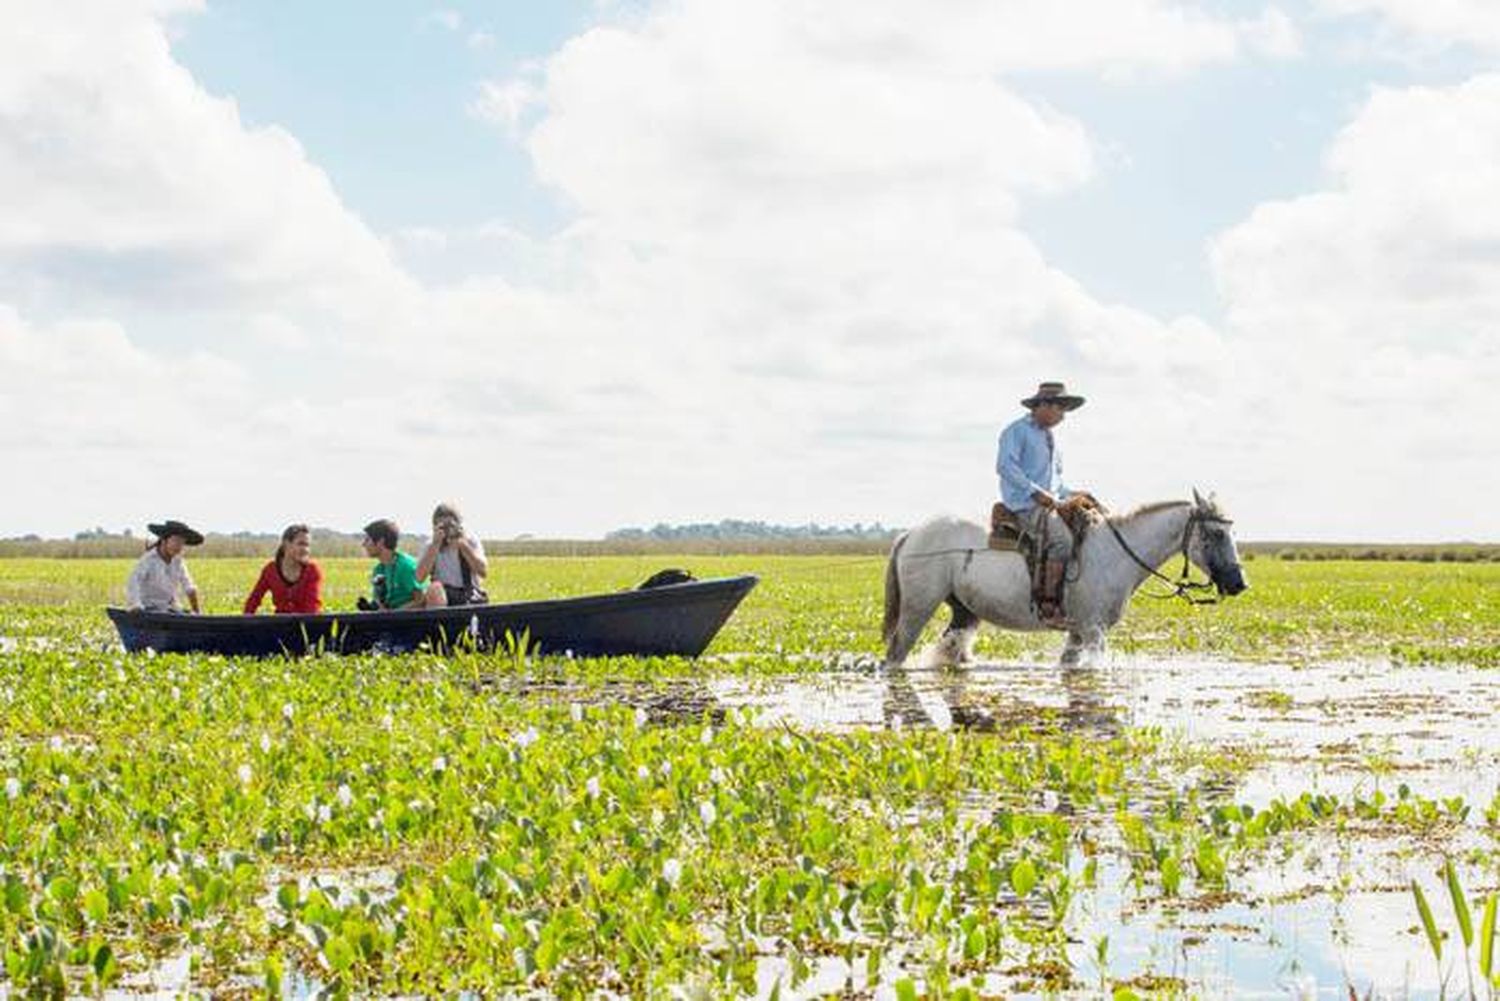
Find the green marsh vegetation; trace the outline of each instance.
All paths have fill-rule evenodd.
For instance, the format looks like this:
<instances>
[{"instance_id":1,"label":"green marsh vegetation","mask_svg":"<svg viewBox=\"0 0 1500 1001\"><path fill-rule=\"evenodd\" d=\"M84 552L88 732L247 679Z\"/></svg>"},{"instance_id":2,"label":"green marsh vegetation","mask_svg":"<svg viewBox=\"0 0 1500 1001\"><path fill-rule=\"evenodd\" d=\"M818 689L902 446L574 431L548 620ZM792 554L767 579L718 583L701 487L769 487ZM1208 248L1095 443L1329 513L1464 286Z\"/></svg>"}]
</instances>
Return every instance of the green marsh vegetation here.
<instances>
[{"instance_id":1,"label":"green marsh vegetation","mask_svg":"<svg viewBox=\"0 0 1500 1001\"><path fill-rule=\"evenodd\" d=\"M1078 903L1108 883L1135 908L1176 908L1235 897L1255 859L1318 831L1338 838L1371 827L1441 843L1457 831L1494 831L1497 807L1414 791L1297 792L1251 807L1235 791L1258 757L1128 725L1106 732L1017 725L1000 734L907 727L829 729L768 724L746 711L662 702L651 692L692 679L814 676L839 657L877 652L882 559L840 556L511 558L498 562L492 595L503 601L628 587L670 561L703 577L750 570L764 581L716 642L709 659L580 661L475 655L259 660L118 654L99 608L118 597L127 561L0 562L0 986L55 995L137 985L159 960L188 955L195 989L283 995L311 982L336 994L536 988L563 997L606 988L641 996L686 989L710 996L885 986L901 996L966 996L1025 983L1040 991L1094 985L1111 993L1192 992L1176 978L1110 972L1123 937L1075 939ZM1248 598L1206 610L1138 599L1116 645L1139 653L1295 660L1374 656L1496 665L1500 567L1254 561ZM191 563L210 611L233 612L261 561L232 558ZM1055 656L1055 639L984 634L979 655L1004 660ZM364 584L365 561L328 560L330 604L348 608ZM1290 707L1284 684L1264 700L1277 717ZM1489 887L1497 874L1480 861L1465 876ZM1483 935L1465 935L1487 967Z\"/></svg>"}]
</instances>

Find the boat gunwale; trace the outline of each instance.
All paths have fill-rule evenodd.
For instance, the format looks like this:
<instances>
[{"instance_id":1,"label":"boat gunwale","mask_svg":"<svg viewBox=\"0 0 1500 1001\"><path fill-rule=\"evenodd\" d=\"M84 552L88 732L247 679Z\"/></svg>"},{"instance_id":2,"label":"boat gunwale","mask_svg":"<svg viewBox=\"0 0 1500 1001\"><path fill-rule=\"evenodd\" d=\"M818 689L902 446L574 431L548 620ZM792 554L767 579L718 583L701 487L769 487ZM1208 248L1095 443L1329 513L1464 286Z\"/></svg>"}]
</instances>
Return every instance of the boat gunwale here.
<instances>
[{"instance_id":1,"label":"boat gunwale","mask_svg":"<svg viewBox=\"0 0 1500 1001\"><path fill-rule=\"evenodd\" d=\"M689 581L646 589L635 589L559 598L532 599L527 601L450 606L436 608L365 611L354 609L333 612L252 614L236 613L209 615L122 608L118 606L106 606L106 613L112 621L134 624L173 626L196 630L218 627L233 631L311 626L349 621L419 623L467 622L477 616L482 619L514 614L543 615L558 611L583 613L620 605L638 608L677 603L671 600L687 598L694 591L706 599L721 592L749 591L760 582L757 574L742 575Z\"/></svg>"}]
</instances>

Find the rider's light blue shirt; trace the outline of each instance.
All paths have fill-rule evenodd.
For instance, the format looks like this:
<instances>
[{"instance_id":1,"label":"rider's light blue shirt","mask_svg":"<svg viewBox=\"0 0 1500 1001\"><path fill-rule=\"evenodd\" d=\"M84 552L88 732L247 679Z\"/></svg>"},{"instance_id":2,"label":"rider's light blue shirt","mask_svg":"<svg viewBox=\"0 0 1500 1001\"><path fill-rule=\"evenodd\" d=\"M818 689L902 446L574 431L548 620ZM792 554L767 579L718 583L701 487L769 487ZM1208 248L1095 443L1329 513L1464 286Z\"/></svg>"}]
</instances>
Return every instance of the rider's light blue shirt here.
<instances>
[{"instance_id":1,"label":"rider's light blue shirt","mask_svg":"<svg viewBox=\"0 0 1500 1001\"><path fill-rule=\"evenodd\" d=\"M1038 426L1028 414L1018 419L1006 427L1000 436L995 470L999 476L1001 497L1004 504L1013 511L1024 511L1036 506L1031 494L1044 491L1061 498L1071 493L1063 483L1061 456L1052 433Z\"/></svg>"}]
</instances>

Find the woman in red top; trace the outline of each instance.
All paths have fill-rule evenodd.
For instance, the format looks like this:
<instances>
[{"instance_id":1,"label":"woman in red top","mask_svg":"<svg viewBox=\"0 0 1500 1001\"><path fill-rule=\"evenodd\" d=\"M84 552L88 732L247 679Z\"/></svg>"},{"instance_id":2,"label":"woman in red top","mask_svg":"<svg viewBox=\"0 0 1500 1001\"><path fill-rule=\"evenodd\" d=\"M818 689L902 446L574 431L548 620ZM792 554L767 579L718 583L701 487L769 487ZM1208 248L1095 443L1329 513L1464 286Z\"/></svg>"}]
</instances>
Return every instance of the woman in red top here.
<instances>
[{"instance_id":1,"label":"woman in red top","mask_svg":"<svg viewBox=\"0 0 1500 1001\"><path fill-rule=\"evenodd\" d=\"M245 602L244 614L256 614L265 594L271 593L276 614L321 612L321 569L310 557L310 531L307 525L297 524L288 527L283 533L275 556L263 569L257 582Z\"/></svg>"}]
</instances>

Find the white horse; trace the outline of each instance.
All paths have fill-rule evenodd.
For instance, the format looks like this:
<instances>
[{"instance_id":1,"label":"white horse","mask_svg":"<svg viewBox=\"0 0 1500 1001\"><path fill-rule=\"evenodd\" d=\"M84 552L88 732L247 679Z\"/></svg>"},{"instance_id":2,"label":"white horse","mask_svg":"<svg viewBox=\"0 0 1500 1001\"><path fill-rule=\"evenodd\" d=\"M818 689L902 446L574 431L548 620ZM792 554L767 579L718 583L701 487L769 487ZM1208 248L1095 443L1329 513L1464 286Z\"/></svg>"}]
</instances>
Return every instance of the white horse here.
<instances>
[{"instance_id":1,"label":"white horse","mask_svg":"<svg viewBox=\"0 0 1500 1001\"><path fill-rule=\"evenodd\" d=\"M1231 522L1213 499L1203 499L1195 489L1192 500L1151 503L1122 515L1097 516L1069 565L1064 605L1068 637L1060 662L1075 665L1085 650L1094 656L1104 650L1106 632L1118 622L1130 597L1148 578L1158 577L1189 598L1186 563L1179 582L1165 578L1155 569L1178 552L1207 574L1220 595L1235 595L1248 588L1230 530ZM909 531L897 538L887 567L884 626L887 667L900 667L940 603L948 602L953 616L938 646L940 660L966 663L981 620L1018 631L1045 629L1032 602L1031 583L1022 554L988 549L987 530L976 523L942 516Z\"/></svg>"}]
</instances>

